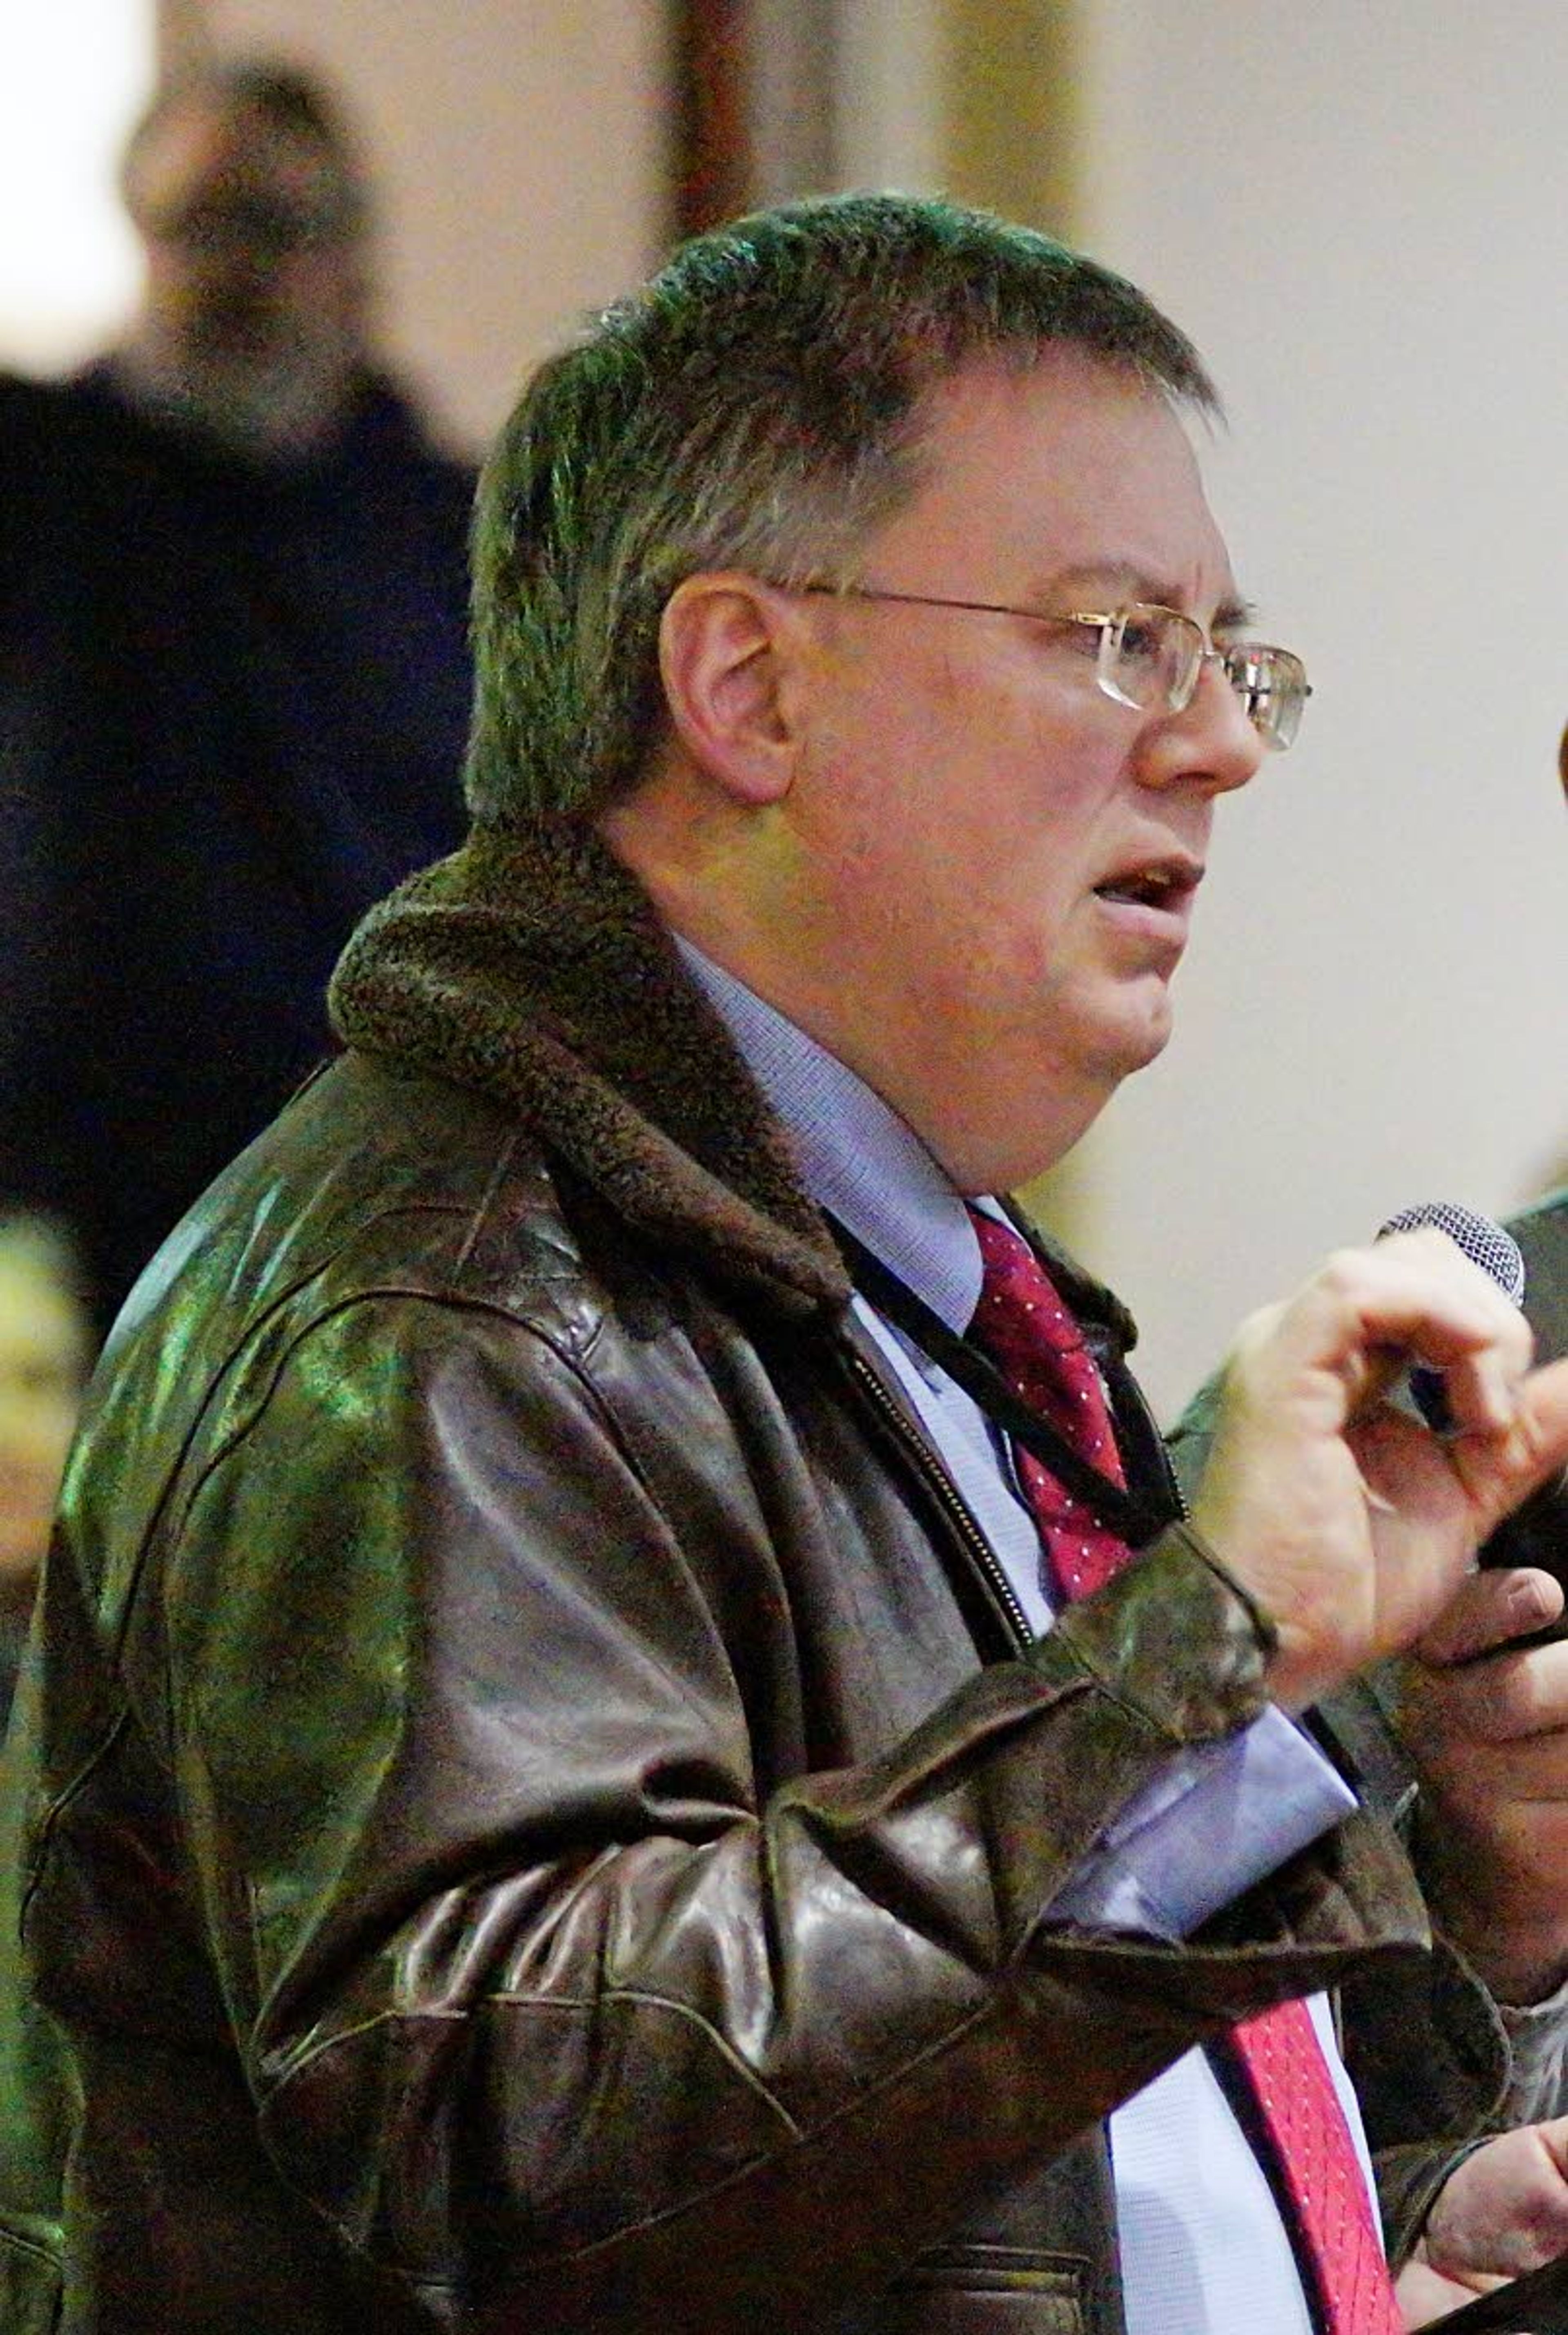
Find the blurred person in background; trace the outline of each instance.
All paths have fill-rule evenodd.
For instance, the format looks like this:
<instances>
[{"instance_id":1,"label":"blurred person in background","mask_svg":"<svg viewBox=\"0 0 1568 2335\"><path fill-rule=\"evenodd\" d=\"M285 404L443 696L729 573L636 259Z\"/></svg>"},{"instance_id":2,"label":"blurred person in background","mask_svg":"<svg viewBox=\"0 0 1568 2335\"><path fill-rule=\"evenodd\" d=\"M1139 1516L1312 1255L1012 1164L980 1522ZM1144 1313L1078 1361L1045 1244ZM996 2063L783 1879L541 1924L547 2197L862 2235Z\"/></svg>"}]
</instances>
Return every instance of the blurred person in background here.
<instances>
[{"instance_id":1,"label":"blurred person in background","mask_svg":"<svg viewBox=\"0 0 1568 2335\"><path fill-rule=\"evenodd\" d=\"M0 1219L0 1732L9 1706L88 1360L89 1334L69 1246L54 1228L38 1220L13 1216Z\"/></svg>"},{"instance_id":2,"label":"blurred person in background","mask_svg":"<svg viewBox=\"0 0 1568 2335\"><path fill-rule=\"evenodd\" d=\"M327 1044L321 993L336 951L367 902L457 841L469 679L464 611L470 467L437 448L373 355L372 202L357 150L331 95L294 68L237 63L204 66L162 91L129 142L122 191L146 255L146 296L121 346L69 384L0 383L0 1202L48 1210L71 1226L102 1325L158 1242L220 1164L262 1124Z\"/></svg>"},{"instance_id":3,"label":"blurred person in background","mask_svg":"<svg viewBox=\"0 0 1568 2335\"><path fill-rule=\"evenodd\" d=\"M146 256L145 299L121 344L99 373L143 412L161 413L263 462L308 456L338 443L356 404L402 407L367 366L371 298L368 189L345 125L326 92L295 71L239 65L215 69L173 85L154 105L130 139L121 175L123 199Z\"/></svg>"}]
</instances>

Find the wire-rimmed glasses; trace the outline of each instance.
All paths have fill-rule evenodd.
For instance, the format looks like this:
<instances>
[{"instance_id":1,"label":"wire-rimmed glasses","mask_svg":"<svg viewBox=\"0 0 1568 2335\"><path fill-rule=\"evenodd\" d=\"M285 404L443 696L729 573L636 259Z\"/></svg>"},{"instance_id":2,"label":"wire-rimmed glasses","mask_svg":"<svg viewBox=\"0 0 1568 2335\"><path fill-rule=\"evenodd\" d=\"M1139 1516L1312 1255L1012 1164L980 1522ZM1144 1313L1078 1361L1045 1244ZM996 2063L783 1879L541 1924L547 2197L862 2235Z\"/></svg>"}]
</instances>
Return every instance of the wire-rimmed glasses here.
<instances>
[{"instance_id":1,"label":"wire-rimmed glasses","mask_svg":"<svg viewBox=\"0 0 1568 2335\"><path fill-rule=\"evenodd\" d=\"M1294 741L1311 689L1302 662L1294 653L1267 643L1245 641L1215 645L1198 621L1182 612L1156 603L1135 603L1113 611L1075 611L1058 615L1009 604L987 603L850 584L820 583L799 587L818 594L1023 617L1044 625L1094 628L1099 634L1096 682L1104 695L1134 710L1181 712L1190 703L1205 664L1217 664L1265 748L1282 752Z\"/></svg>"}]
</instances>

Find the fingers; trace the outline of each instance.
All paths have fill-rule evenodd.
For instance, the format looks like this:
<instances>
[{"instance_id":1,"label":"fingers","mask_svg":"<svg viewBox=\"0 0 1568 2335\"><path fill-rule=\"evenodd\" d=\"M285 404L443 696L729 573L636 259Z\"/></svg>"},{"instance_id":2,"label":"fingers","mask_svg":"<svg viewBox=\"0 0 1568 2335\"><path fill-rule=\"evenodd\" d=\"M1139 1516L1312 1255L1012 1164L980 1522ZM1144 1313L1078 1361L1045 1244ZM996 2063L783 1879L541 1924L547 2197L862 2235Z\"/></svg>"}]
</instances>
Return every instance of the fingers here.
<instances>
[{"instance_id":1,"label":"fingers","mask_svg":"<svg viewBox=\"0 0 1568 2335\"><path fill-rule=\"evenodd\" d=\"M1568 1971L1568 1908L1562 1876L1568 1868L1568 1641L1510 1648L1504 1639L1522 1593L1556 1609L1563 1594L1548 1576L1523 1571L1472 1575L1400 1668L1394 1723L1422 1779L1421 1858L1425 1889L1435 1917L1500 2000L1522 2005L1553 1995Z\"/></svg>"},{"instance_id":2,"label":"fingers","mask_svg":"<svg viewBox=\"0 0 1568 2335\"><path fill-rule=\"evenodd\" d=\"M1470 1662L1558 1620L1564 1603L1563 1589L1550 1574L1534 1568L1503 1568L1478 1571L1467 1576L1452 1600L1423 1636L1414 1652L1421 1662L1438 1669Z\"/></svg>"},{"instance_id":3,"label":"fingers","mask_svg":"<svg viewBox=\"0 0 1568 2335\"><path fill-rule=\"evenodd\" d=\"M1499 1746L1568 1731L1568 1641L1515 1652L1498 1652L1484 1661L1433 1668L1423 1682L1420 1664L1412 1664L1411 1700L1429 1701L1440 1712L1443 1736L1453 1743Z\"/></svg>"},{"instance_id":4,"label":"fingers","mask_svg":"<svg viewBox=\"0 0 1568 2335\"><path fill-rule=\"evenodd\" d=\"M1270 1691L1288 1709L1314 1699L1370 1662L1411 1646L1450 1602L1481 1540L1568 1452L1568 1371L1530 1374L1531 1331L1502 1291L1441 1233L1427 1228L1332 1256L1290 1302L1255 1315L1243 1327L1225 1373L1213 1447L1193 1505L1195 1524L1269 1615L1276 1633ZM1443 1371L1455 1432L1443 1438L1376 1397L1412 1361Z\"/></svg>"},{"instance_id":5,"label":"fingers","mask_svg":"<svg viewBox=\"0 0 1568 2335\"><path fill-rule=\"evenodd\" d=\"M1423 2260L1414 2258L1404 2265L1396 2281L1396 2293L1406 2330L1418 2330L1430 2327L1460 2306L1505 2282L1475 2274L1464 2280L1450 2279L1432 2271Z\"/></svg>"},{"instance_id":6,"label":"fingers","mask_svg":"<svg viewBox=\"0 0 1568 2335\"><path fill-rule=\"evenodd\" d=\"M1253 1318L1236 1350L1239 1365L1304 1385L1317 1373L1336 1384L1344 1401L1342 1419L1363 1410L1410 1361L1442 1371L1454 1426L1461 1432L1497 1433L1511 1425L1532 1350L1531 1332L1523 1316L1488 1275L1466 1258L1447 1235L1429 1227L1334 1254L1289 1304Z\"/></svg>"}]
</instances>

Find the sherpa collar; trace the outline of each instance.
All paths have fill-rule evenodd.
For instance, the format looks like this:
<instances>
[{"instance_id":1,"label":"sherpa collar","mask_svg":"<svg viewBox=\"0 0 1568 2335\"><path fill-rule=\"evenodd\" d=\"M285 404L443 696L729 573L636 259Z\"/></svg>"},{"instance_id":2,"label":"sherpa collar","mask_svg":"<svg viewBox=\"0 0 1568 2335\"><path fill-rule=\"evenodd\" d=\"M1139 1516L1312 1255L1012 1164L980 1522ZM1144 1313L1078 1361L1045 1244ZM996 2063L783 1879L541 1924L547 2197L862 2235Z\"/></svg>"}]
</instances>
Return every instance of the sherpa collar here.
<instances>
[{"instance_id":1,"label":"sherpa collar","mask_svg":"<svg viewBox=\"0 0 1568 2335\"><path fill-rule=\"evenodd\" d=\"M520 1117L624 1218L646 1233L702 1256L726 1278L769 1289L794 1311L845 1305L850 1284L823 1219L800 1186L784 1135L715 1011L689 974L643 890L589 829L559 820L519 837L478 834L455 856L414 877L369 913L349 943L331 984L334 1024L348 1045L400 1067L477 1090Z\"/></svg>"}]
</instances>

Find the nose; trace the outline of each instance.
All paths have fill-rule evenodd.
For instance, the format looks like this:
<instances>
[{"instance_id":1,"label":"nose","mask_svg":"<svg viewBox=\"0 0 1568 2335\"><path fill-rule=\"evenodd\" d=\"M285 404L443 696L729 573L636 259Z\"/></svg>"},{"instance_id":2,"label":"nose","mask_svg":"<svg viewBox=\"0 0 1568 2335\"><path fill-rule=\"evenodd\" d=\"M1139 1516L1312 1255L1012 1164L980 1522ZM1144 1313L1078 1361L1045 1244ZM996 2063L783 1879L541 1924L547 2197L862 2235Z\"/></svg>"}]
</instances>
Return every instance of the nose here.
<instances>
[{"instance_id":1,"label":"nose","mask_svg":"<svg viewBox=\"0 0 1568 2335\"><path fill-rule=\"evenodd\" d=\"M1181 712L1165 714L1145 725L1137 751L1137 775L1141 784L1158 790L1183 783L1196 785L1211 796L1239 789L1256 774L1266 751L1236 692L1211 653L1201 671L1192 699Z\"/></svg>"}]
</instances>

